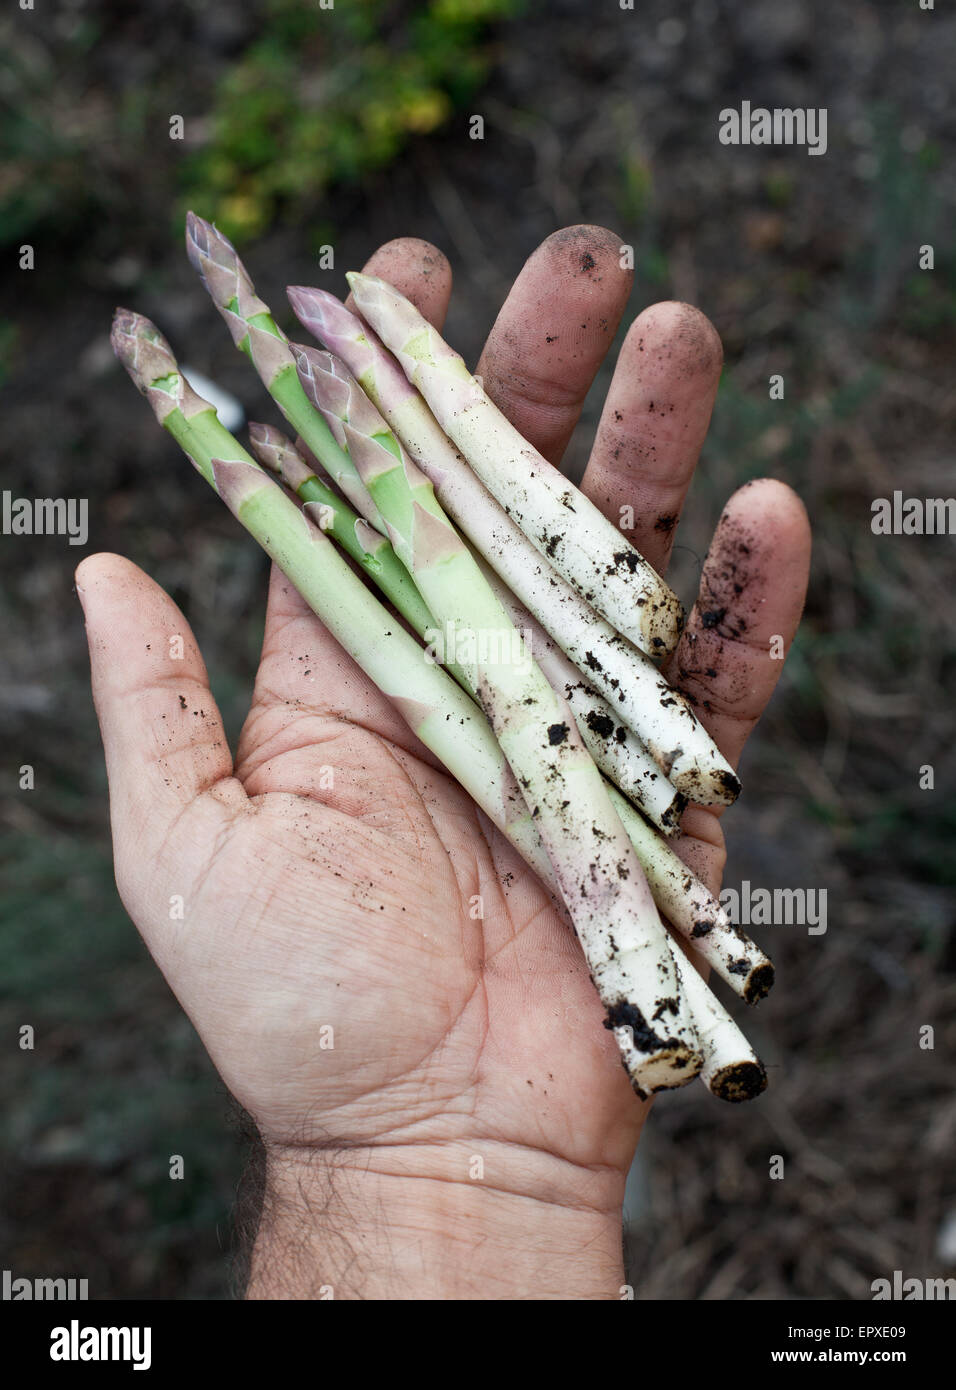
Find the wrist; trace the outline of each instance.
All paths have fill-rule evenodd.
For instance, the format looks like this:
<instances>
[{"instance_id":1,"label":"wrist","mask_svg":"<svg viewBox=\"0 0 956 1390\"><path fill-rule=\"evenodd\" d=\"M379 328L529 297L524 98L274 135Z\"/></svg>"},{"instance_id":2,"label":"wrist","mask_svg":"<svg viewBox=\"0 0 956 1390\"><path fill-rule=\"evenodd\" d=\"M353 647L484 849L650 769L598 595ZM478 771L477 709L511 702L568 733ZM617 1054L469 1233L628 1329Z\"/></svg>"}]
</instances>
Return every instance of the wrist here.
<instances>
[{"instance_id":1,"label":"wrist","mask_svg":"<svg viewBox=\"0 0 956 1390\"><path fill-rule=\"evenodd\" d=\"M621 1212L625 1175L613 1168L582 1168L549 1154L508 1144L483 1142L440 1145L386 1146L341 1150L269 1149L262 1217L252 1253L247 1297L254 1299L618 1299L623 1279Z\"/></svg>"}]
</instances>

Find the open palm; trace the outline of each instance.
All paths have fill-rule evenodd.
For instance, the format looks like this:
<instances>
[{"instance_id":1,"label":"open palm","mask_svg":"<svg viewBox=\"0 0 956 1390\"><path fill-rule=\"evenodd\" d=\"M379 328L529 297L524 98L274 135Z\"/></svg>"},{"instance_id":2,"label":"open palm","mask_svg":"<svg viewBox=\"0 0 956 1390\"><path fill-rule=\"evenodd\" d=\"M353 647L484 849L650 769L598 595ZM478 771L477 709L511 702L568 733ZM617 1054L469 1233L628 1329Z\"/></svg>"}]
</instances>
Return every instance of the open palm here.
<instances>
[{"instance_id":1,"label":"open palm","mask_svg":"<svg viewBox=\"0 0 956 1390\"><path fill-rule=\"evenodd\" d=\"M107 755L117 878L125 905L231 1091L253 1116L267 1145L518 1145L580 1165L626 1172L646 1108L632 1094L573 933L535 877L332 639L281 574L273 571L262 657L253 702L235 759L228 747L195 641L172 601L134 565L114 555L86 559L76 574L90 637L94 693ZM726 756L735 762L780 673L769 639L791 640L802 608L809 557L807 522L797 497L781 483L765 480L741 489L727 505L704 571L701 594L669 674L692 698ZM668 303L643 311L624 342L585 479L585 491L615 521L627 505L636 519L628 538L663 572L682 502L707 428L721 366L720 342L706 319L690 306ZM477 365L489 394L542 453L557 463L625 306L631 277L620 268L618 238L600 228L578 226L551 236L524 266ZM390 281L440 327L451 291L447 261L427 243L404 239L381 248L365 269ZM716 815L692 808L678 849L715 888L724 853ZM185 637L184 659L170 659L170 638Z\"/></svg>"}]
</instances>

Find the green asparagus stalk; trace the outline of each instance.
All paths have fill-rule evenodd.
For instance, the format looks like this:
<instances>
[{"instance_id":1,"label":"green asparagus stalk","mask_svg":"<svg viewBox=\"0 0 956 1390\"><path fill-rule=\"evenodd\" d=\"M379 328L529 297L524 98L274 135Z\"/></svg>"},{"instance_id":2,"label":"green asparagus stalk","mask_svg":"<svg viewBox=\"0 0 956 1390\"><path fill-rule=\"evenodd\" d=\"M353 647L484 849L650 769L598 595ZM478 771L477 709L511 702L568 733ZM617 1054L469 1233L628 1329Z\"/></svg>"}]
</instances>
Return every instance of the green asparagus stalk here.
<instances>
[{"instance_id":1,"label":"green asparagus stalk","mask_svg":"<svg viewBox=\"0 0 956 1390\"><path fill-rule=\"evenodd\" d=\"M377 529L382 531L382 520L347 455L338 446L322 418L309 403L299 383L295 365L285 334L274 320L268 307L257 295L247 272L230 241L208 222L189 211L186 223L187 256L227 325L236 346L247 355L280 410L356 510Z\"/></svg>"},{"instance_id":2,"label":"green asparagus stalk","mask_svg":"<svg viewBox=\"0 0 956 1390\"><path fill-rule=\"evenodd\" d=\"M558 882L576 927L635 1090L642 1096L689 1081L705 1062L691 1041L697 1037L692 1019L682 1006L681 977L635 857L603 792L592 797L588 769L602 786L593 762L576 754L574 737L564 719L548 725L550 784L521 790L527 805L521 814L510 800L515 785L497 748L497 778L490 793L485 773L490 750L482 745L488 726L469 699L440 668L424 661L416 640L398 628L325 537L220 424L214 410L185 383L168 344L149 321L120 309L113 322L113 348L160 420L227 505L289 577L332 634L391 699L415 731L483 807L490 806L495 823L520 840L546 882ZM606 840L593 849L585 835L568 837L578 852L571 871L582 878L568 882L568 869L555 869L550 848L542 866L535 833L555 822L581 824L580 809L603 798L608 810L606 824L628 848L611 847L616 885L606 872ZM496 732L507 744L518 767L540 777L539 733L527 713L509 704ZM410 543L421 568L443 563L451 543L421 551L423 536L414 536L415 509L412 505ZM549 688L535 691L536 699L560 716L563 710ZM490 689L494 673L481 666L481 682ZM656 932L650 930L642 890L653 913ZM516 679L505 664L499 678L504 683ZM501 720L501 707L491 695L489 703ZM628 881L638 884L638 893L627 892Z\"/></svg>"},{"instance_id":3,"label":"green asparagus stalk","mask_svg":"<svg viewBox=\"0 0 956 1390\"><path fill-rule=\"evenodd\" d=\"M359 311L396 357L410 382L420 390L436 419L490 491L559 573L620 632L651 656L660 659L675 649L684 617L679 600L644 559L592 502L526 441L493 402L459 356L406 298L381 279L353 272L347 276Z\"/></svg>"},{"instance_id":4,"label":"green asparagus stalk","mask_svg":"<svg viewBox=\"0 0 956 1390\"><path fill-rule=\"evenodd\" d=\"M730 804L741 790L738 778L698 720L687 698L670 686L651 660L602 618L553 568L484 486L437 423L427 405L371 329L327 291L291 286L287 294L301 323L344 362L394 431L412 458L432 482L441 505L511 591L616 712L617 721L628 726L644 744L667 779L688 799L702 805Z\"/></svg>"},{"instance_id":5,"label":"green asparagus stalk","mask_svg":"<svg viewBox=\"0 0 956 1390\"><path fill-rule=\"evenodd\" d=\"M354 379L330 355L293 346L303 386L354 463L381 514L396 554L407 566L436 620L455 636L457 659L468 677L529 803L635 1088L645 1090L686 1080L699 1069L693 1022L683 1009L674 954L660 923L637 857L605 792L605 784L583 744L569 708L531 658L471 554L438 505L430 482L416 467ZM650 1020L669 1014L664 1038Z\"/></svg>"},{"instance_id":6,"label":"green asparagus stalk","mask_svg":"<svg viewBox=\"0 0 956 1390\"><path fill-rule=\"evenodd\" d=\"M400 613L421 633L434 625L434 620L413 582L386 539L364 521L307 467L282 433L270 426L251 423L249 427L250 440L260 463L289 481L288 472L295 469L293 454L307 474L295 489L303 502L306 515L337 541L342 547L375 581Z\"/></svg>"}]
</instances>

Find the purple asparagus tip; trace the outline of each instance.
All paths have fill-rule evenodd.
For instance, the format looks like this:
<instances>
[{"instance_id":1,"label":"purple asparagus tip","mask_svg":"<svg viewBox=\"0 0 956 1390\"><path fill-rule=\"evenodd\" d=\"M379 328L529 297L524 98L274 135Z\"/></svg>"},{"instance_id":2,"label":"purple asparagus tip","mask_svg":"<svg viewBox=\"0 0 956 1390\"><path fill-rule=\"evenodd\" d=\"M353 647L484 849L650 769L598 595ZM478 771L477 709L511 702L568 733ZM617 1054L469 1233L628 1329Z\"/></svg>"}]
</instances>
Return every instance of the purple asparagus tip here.
<instances>
[{"instance_id":1,"label":"purple asparagus tip","mask_svg":"<svg viewBox=\"0 0 956 1390\"><path fill-rule=\"evenodd\" d=\"M113 352L123 365L127 365L128 358L132 349L136 323L138 316L128 309L121 307L116 307L112 321L110 339Z\"/></svg>"},{"instance_id":2,"label":"purple asparagus tip","mask_svg":"<svg viewBox=\"0 0 956 1390\"><path fill-rule=\"evenodd\" d=\"M221 264L228 264L238 257L231 242L210 223L189 210L186 220L186 248L190 263L201 276L204 270L203 258L211 259Z\"/></svg>"},{"instance_id":3,"label":"purple asparagus tip","mask_svg":"<svg viewBox=\"0 0 956 1390\"><path fill-rule=\"evenodd\" d=\"M112 348L119 361L133 377L140 389L144 390L158 377L177 370L176 362L169 344L152 321L144 316L119 306L114 312L110 338Z\"/></svg>"},{"instance_id":4,"label":"purple asparagus tip","mask_svg":"<svg viewBox=\"0 0 956 1390\"><path fill-rule=\"evenodd\" d=\"M290 304L297 316L303 314L322 322L325 317L325 306L326 300L332 300L337 304L339 301L328 292L317 288L302 286L287 286L286 291Z\"/></svg>"},{"instance_id":5,"label":"purple asparagus tip","mask_svg":"<svg viewBox=\"0 0 956 1390\"><path fill-rule=\"evenodd\" d=\"M299 371L318 370L328 372L332 371L333 361L331 354L324 350L305 345L290 342L289 346L294 356Z\"/></svg>"},{"instance_id":6,"label":"purple asparagus tip","mask_svg":"<svg viewBox=\"0 0 956 1390\"><path fill-rule=\"evenodd\" d=\"M293 311L301 323L312 333L324 341L327 335L340 336L349 336L362 329L361 321L346 308L336 296L327 291L312 287L290 286L287 290L287 295Z\"/></svg>"}]
</instances>

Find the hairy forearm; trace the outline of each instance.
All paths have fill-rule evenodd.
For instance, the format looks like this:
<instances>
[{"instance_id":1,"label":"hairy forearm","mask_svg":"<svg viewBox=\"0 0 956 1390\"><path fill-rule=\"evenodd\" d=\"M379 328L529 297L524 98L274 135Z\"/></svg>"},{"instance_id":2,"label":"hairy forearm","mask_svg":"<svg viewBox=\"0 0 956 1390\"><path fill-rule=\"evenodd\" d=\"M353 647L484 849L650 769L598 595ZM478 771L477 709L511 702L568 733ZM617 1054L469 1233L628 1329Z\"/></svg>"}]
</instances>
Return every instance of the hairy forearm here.
<instances>
[{"instance_id":1,"label":"hairy forearm","mask_svg":"<svg viewBox=\"0 0 956 1390\"><path fill-rule=\"evenodd\" d=\"M269 1151L263 1212L252 1252L248 1299L421 1299L427 1300L618 1299L623 1281L621 1212L623 1182L619 1171L582 1169L554 1157L500 1143L441 1147L381 1148L304 1154L299 1150Z\"/></svg>"}]
</instances>

